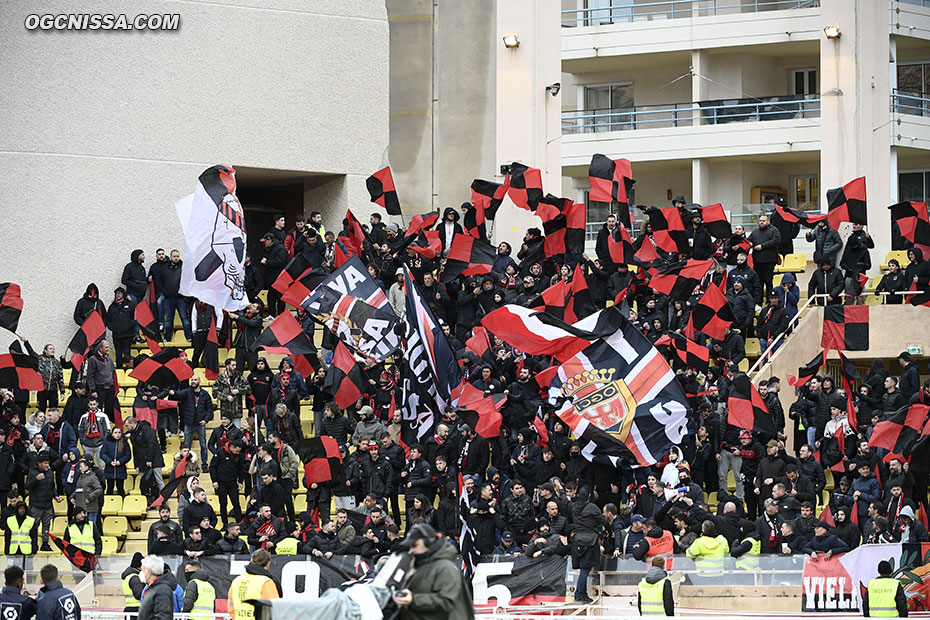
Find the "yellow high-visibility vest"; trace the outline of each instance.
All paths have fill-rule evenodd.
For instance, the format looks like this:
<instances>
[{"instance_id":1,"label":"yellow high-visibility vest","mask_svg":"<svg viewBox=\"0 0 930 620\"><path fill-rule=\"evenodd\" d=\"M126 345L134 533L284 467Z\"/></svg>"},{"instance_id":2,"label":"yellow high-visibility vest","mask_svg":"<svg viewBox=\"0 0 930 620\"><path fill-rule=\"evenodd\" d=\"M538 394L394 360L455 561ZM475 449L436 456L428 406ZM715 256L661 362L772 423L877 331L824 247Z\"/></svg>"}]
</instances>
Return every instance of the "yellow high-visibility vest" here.
<instances>
[{"instance_id":1,"label":"yellow high-visibility vest","mask_svg":"<svg viewBox=\"0 0 930 620\"><path fill-rule=\"evenodd\" d=\"M899 583L895 578L880 577L870 580L867 587L869 602L869 615L872 617L898 617L898 612L895 599Z\"/></svg>"},{"instance_id":2,"label":"yellow high-visibility vest","mask_svg":"<svg viewBox=\"0 0 930 620\"><path fill-rule=\"evenodd\" d=\"M192 579L192 582L197 583L198 592L198 596L194 603L191 613L192 620L210 620L214 612L216 595L214 586L206 581L198 579Z\"/></svg>"},{"instance_id":3,"label":"yellow high-visibility vest","mask_svg":"<svg viewBox=\"0 0 930 620\"><path fill-rule=\"evenodd\" d=\"M245 573L238 576L233 580L228 593L228 605L232 607L232 620L255 620L255 610L253 605L243 602L252 599L262 599L261 595L264 584L272 580L262 575L254 575Z\"/></svg>"},{"instance_id":4,"label":"yellow high-visibility vest","mask_svg":"<svg viewBox=\"0 0 930 620\"><path fill-rule=\"evenodd\" d=\"M276 544L275 549L277 555L296 555L299 541L291 536L282 540Z\"/></svg>"},{"instance_id":5,"label":"yellow high-visibility vest","mask_svg":"<svg viewBox=\"0 0 930 620\"><path fill-rule=\"evenodd\" d=\"M11 515L7 520L7 526L10 533L10 542L9 546L10 554L32 555L34 552L30 533L35 523L35 519L27 515L21 524L17 523L16 515Z\"/></svg>"},{"instance_id":6,"label":"yellow high-visibility vest","mask_svg":"<svg viewBox=\"0 0 930 620\"><path fill-rule=\"evenodd\" d=\"M125 608L134 608L138 609L140 602L134 595L129 583L130 579L135 576L137 577L139 573L133 573L122 579L122 586L125 599Z\"/></svg>"},{"instance_id":7,"label":"yellow high-visibility vest","mask_svg":"<svg viewBox=\"0 0 930 620\"><path fill-rule=\"evenodd\" d=\"M74 523L68 526L68 530L70 538L70 543L85 552L93 554L95 552L94 529L94 525L89 521L85 521L83 525L83 532L78 524Z\"/></svg>"},{"instance_id":8,"label":"yellow high-visibility vest","mask_svg":"<svg viewBox=\"0 0 930 620\"><path fill-rule=\"evenodd\" d=\"M663 597L665 584L669 579L665 577L653 585L649 583L644 578L640 581L638 587L640 598L641 615L645 616L666 616Z\"/></svg>"}]
</instances>

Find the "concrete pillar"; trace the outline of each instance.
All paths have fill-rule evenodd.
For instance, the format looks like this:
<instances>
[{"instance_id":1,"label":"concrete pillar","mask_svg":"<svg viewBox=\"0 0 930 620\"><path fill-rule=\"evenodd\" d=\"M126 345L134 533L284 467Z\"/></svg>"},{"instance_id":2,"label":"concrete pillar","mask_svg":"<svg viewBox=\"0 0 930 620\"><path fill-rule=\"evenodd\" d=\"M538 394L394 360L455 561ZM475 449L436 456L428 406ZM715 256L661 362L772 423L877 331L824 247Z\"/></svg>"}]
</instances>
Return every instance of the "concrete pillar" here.
<instances>
[{"instance_id":1,"label":"concrete pillar","mask_svg":"<svg viewBox=\"0 0 930 620\"><path fill-rule=\"evenodd\" d=\"M556 96L550 95L545 88L561 80L561 62L559 41L561 36L560 4L555 2L536 2L532 0L509 0L497 3L497 34L493 44L496 55L496 150L495 173L499 175L499 166L516 161L541 170L544 191L555 194L561 193L561 128L560 115L562 91ZM540 219L527 211L517 208L507 198L501 207L494 225L493 242L506 241L519 248L526 228L540 225ZM512 34L519 38L519 47L509 49L504 46L503 37Z\"/></svg>"},{"instance_id":2,"label":"concrete pillar","mask_svg":"<svg viewBox=\"0 0 930 620\"><path fill-rule=\"evenodd\" d=\"M708 205L711 198L710 179L710 165L708 160L703 158L692 159L692 192L691 201L703 205Z\"/></svg>"},{"instance_id":3,"label":"concrete pillar","mask_svg":"<svg viewBox=\"0 0 930 620\"><path fill-rule=\"evenodd\" d=\"M892 157L888 130L890 93L889 60L891 49L888 32L888 4L869 0L821 0L821 27L838 24L842 35L837 39L821 38L821 204L826 212L826 191L860 176L866 176L869 208L869 230L877 245L872 255L875 272L890 248L890 222L886 208L896 180L889 178Z\"/></svg>"},{"instance_id":4,"label":"concrete pillar","mask_svg":"<svg viewBox=\"0 0 930 620\"><path fill-rule=\"evenodd\" d=\"M698 76L706 76L709 72L709 55L707 49L701 50L692 50L691 57L692 85L692 101L693 107L697 108L700 101L708 100L708 91L709 81ZM701 118L699 114L694 114L694 119L693 124L698 125L702 124Z\"/></svg>"}]
</instances>

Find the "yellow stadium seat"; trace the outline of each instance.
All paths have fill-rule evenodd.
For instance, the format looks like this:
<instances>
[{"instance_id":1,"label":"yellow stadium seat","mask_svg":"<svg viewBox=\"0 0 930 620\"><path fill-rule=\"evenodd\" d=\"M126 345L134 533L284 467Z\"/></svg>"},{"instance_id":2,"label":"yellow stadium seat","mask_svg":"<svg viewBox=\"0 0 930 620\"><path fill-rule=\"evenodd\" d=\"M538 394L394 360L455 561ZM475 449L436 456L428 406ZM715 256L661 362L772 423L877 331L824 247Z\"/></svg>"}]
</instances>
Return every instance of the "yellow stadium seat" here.
<instances>
[{"instance_id":1,"label":"yellow stadium seat","mask_svg":"<svg viewBox=\"0 0 930 620\"><path fill-rule=\"evenodd\" d=\"M706 502L708 506L716 506L718 502L717 497L717 492L709 492L707 496Z\"/></svg>"},{"instance_id":2,"label":"yellow stadium seat","mask_svg":"<svg viewBox=\"0 0 930 620\"><path fill-rule=\"evenodd\" d=\"M118 551L118 543L117 538L110 536L101 536L102 548L101 556L108 556L115 555Z\"/></svg>"},{"instance_id":3,"label":"yellow stadium seat","mask_svg":"<svg viewBox=\"0 0 930 620\"><path fill-rule=\"evenodd\" d=\"M869 279L864 288L864 293L874 293L874 292L883 276L881 275L877 275L870 278Z\"/></svg>"},{"instance_id":4,"label":"yellow stadium seat","mask_svg":"<svg viewBox=\"0 0 930 620\"><path fill-rule=\"evenodd\" d=\"M214 495L208 495L207 498L208 504L212 507L214 511L218 513L220 510L219 500L218 496Z\"/></svg>"},{"instance_id":5,"label":"yellow stadium seat","mask_svg":"<svg viewBox=\"0 0 930 620\"><path fill-rule=\"evenodd\" d=\"M727 486L730 491L735 491L736 487L736 483L732 469L728 471L727 478Z\"/></svg>"},{"instance_id":6,"label":"yellow stadium seat","mask_svg":"<svg viewBox=\"0 0 930 620\"><path fill-rule=\"evenodd\" d=\"M126 538L129 528L128 520L123 516L109 516L104 518L102 529L104 536L112 536L119 539Z\"/></svg>"},{"instance_id":7,"label":"yellow stadium seat","mask_svg":"<svg viewBox=\"0 0 930 620\"><path fill-rule=\"evenodd\" d=\"M63 536L68 525L68 521L67 516L58 516L54 517L50 531L53 534L60 537Z\"/></svg>"},{"instance_id":8,"label":"yellow stadium seat","mask_svg":"<svg viewBox=\"0 0 930 620\"><path fill-rule=\"evenodd\" d=\"M801 253L794 253L785 255L779 269L780 274L789 272L794 273L801 273L805 271L807 262L805 254Z\"/></svg>"},{"instance_id":9,"label":"yellow stadium seat","mask_svg":"<svg viewBox=\"0 0 930 620\"><path fill-rule=\"evenodd\" d=\"M773 286L776 287L780 286L784 276L780 273L776 273L773 277Z\"/></svg>"},{"instance_id":10,"label":"yellow stadium seat","mask_svg":"<svg viewBox=\"0 0 930 620\"><path fill-rule=\"evenodd\" d=\"M124 499L122 508L118 515L132 519L143 519L147 514L147 503L146 498L140 495L127 495Z\"/></svg>"},{"instance_id":11,"label":"yellow stadium seat","mask_svg":"<svg viewBox=\"0 0 930 620\"><path fill-rule=\"evenodd\" d=\"M301 494L294 497L294 507L296 514L307 510L307 499L306 494Z\"/></svg>"},{"instance_id":12,"label":"yellow stadium seat","mask_svg":"<svg viewBox=\"0 0 930 620\"><path fill-rule=\"evenodd\" d=\"M883 297L876 295L868 295L865 300L866 305L882 305L883 301Z\"/></svg>"},{"instance_id":13,"label":"yellow stadium seat","mask_svg":"<svg viewBox=\"0 0 930 620\"><path fill-rule=\"evenodd\" d=\"M893 250L888 252L885 260L881 265L881 271L887 271L888 267L888 262L892 259L896 259L898 262L901 269L905 269L909 264L909 260L907 254L907 250Z\"/></svg>"},{"instance_id":14,"label":"yellow stadium seat","mask_svg":"<svg viewBox=\"0 0 930 620\"><path fill-rule=\"evenodd\" d=\"M60 502L53 502L54 514L57 516L67 516L68 509L67 506L67 499L65 498Z\"/></svg>"},{"instance_id":15,"label":"yellow stadium seat","mask_svg":"<svg viewBox=\"0 0 930 620\"><path fill-rule=\"evenodd\" d=\"M745 358L738 363L738 368L740 372L748 372L750 368L749 359Z\"/></svg>"},{"instance_id":16,"label":"yellow stadium seat","mask_svg":"<svg viewBox=\"0 0 930 620\"><path fill-rule=\"evenodd\" d=\"M757 358L762 354L760 342L758 338L747 338L745 342L745 349L747 357Z\"/></svg>"},{"instance_id":17,"label":"yellow stadium seat","mask_svg":"<svg viewBox=\"0 0 930 620\"><path fill-rule=\"evenodd\" d=\"M104 502L100 513L105 517L114 517L119 514L123 504L123 500L121 496L108 495L104 497Z\"/></svg>"},{"instance_id":18,"label":"yellow stadium seat","mask_svg":"<svg viewBox=\"0 0 930 620\"><path fill-rule=\"evenodd\" d=\"M825 473L825 490L831 491L835 488L835 484L834 480L833 473L830 469L826 469L824 473Z\"/></svg>"}]
</instances>

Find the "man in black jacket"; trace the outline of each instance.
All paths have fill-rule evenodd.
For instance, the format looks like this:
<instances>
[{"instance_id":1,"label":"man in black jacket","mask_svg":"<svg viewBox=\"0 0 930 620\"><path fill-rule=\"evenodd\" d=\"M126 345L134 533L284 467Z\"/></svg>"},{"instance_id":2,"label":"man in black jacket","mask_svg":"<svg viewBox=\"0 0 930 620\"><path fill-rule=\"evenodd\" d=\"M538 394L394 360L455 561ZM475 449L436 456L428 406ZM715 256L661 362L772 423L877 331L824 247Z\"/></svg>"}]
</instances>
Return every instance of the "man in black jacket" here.
<instances>
[{"instance_id":1,"label":"man in black jacket","mask_svg":"<svg viewBox=\"0 0 930 620\"><path fill-rule=\"evenodd\" d=\"M198 488L194 492L190 503L184 511L181 525L183 530L189 533L191 529L194 525L199 525L204 518L208 518L211 526L215 526L217 522L216 514L211 505L207 502L206 495L206 491L202 488Z\"/></svg>"},{"instance_id":2,"label":"man in black jacket","mask_svg":"<svg viewBox=\"0 0 930 620\"><path fill-rule=\"evenodd\" d=\"M126 264L122 273L121 282L126 288L128 296L134 305L144 299L147 288L148 278L144 266L144 262L145 256L143 250L137 249L132 252L130 261Z\"/></svg>"},{"instance_id":3,"label":"man in black jacket","mask_svg":"<svg viewBox=\"0 0 930 620\"><path fill-rule=\"evenodd\" d=\"M224 536L216 543L217 548L221 554L248 554L248 548L245 542L240 539L240 533L241 529L239 524L235 522L226 523Z\"/></svg>"},{"instance_id":4,"label":"man in black jacket","mask_svg":"<svg viewBox=\"0 0 930 620\"><path fill-rule=\"evenodd\" d=\"M281 293L275 290L272 285L288 262L287 250L275 234L268 232L261 239L265 247L265 256L260 260L265 267L265 287L268 291L267 302L267 309L270 316L276 317L285 307L281 300Z\"/></svg>"},{"instance_id":5,"label":"man in black jacket","mask_svg":"<svg viewBox=\"0 0 930 620\"><path fill-rule=\"evenodd\" d=\"M845 286L844 280L840 271L835 268L832 261L828 259L823 259L820 263L820 268L813 273L808 288L808 294L810 298L816 295L826 295L826 298L821 297L816 300L817 305L841 305L843 302L843 294Z\"/></svg>"},{"instance_id":6,"label":"man in black jacket","mask_svg":"<svg viewBox=\"0 0 930 620\"><path fill-rule=\"evenodd\" d=\"M169 395L174 396L179 402L180 417L184 431L184 439L183 446L191 448L194 434L197 435L200 446L201 462L207 464L206 425L213 417L213 409L212 400L208 392L201 388L199 375L193 375L190 379L190 387L177 392L169 391Z\"/></svg>"},{"instance_id":7,"label":"man in black jacket","mask_svg":"<svg viewBox=\"0 0 930 620\"><path fill-rule=\"evenodd\" d=\"M606 271L611 272L616 268L609 251L609 240L610 236L615 234L617 223L615 214L609 214L603 226L598 232L595 249L596 255L600 261L602 266Z\"/></svg>"},{"instance_id":8,"label":"man in black jacket","mask_svg":"<svg viewBox=\"0 0 930 620\"><path fill-rule=\"evenodd\" d=\"M219 499L221 522L227 524L227 498L232 507L231 514L236 521L240 521L242 517L239 502L239 491L246 475L244 460L241 453L244 446L243 442L238 439L229 443L214 456L210 463L210 474L213 486Z\"/></svg>"},{"instance_id":9,"label":"man in black jacket","mask_svg":"<svg viewBox=\"0 0 930 620\"><path fill-rule=\"evenodd\" d=\"M161 470L164 465L163 455L156 432L147 421L140 421L133 417L128 417L125 422L126 429L131 439L133 455L133 460L141 477L140 488L149 500L149 504L164 486Z\"/></svg>"},{"instance_id":10,"label":"man in black jacket","mask_svg":"<svg viewBox=\"0 0 930 620\"><path fill-rule=\"evenodd\" d=\"M758 227L749 235L749 241L752 246L753 268L756 272L763 288L762 294L757 296L756 300L759 305L772 290L772 281L774 270L778 260L778 250L781 243L781 238L779 230L770 224L768 215L760 215Z\"/></svg>"},{"instance_id":11,"label":"man in black jacket","mask_svg":"<svg viewBox=\"0 0 930 620\"><path fill-rule=\"evenodd\" d=\"M29 472L25 485L26 489L29 493L30 513L36 520L37 524L41 522L43 529L42 535L43 539L42 551L51 551L49 544L49 532L54 515L53 502L60 502L61 498L56 489L55 473L50 469L50 456L46 453L42 453L37 458L37 468Z\"/></svg>"},{"instance_id":12,"label":"man in black jacket","mask_svg":"<svg viewBox=\"0 0 930 620\"><path fill-rule=\"evenodd\" d=\"M458 452L458 471L464 475L478 475L482 479L489 464L490 452L488 440L479 436L467 425L461 426L460 446Z\"/></svg>"},{"instance_id":13,"label":"man in black jacket","mask_svg":"<svg viewBox=\"0 0 930 620\"><path fill-rule=\"evenodd\" d=\"M186 299L180 292L180 285L183 262L180 258L179 250L171 250L169 261L160 272L160 279L161 291L164 297L163 305L164 327L164 335L167 340L171 340L174 328L174 319L175 311L179 314L186 340L191 341L192 334Z\"/></svg>"},{"instance_id":14,"label":"man in black jacket","mask_svg":"<svg viewBox=\"0 0 930 620\"><path fill-rule=\"evenodd\" d=\"M175 590L178 584L174 575L160 557L152 555L143 559L140 575L140 579L148 586L139 608L138 620L162 620L172 617L174 612Z\"/></svg>"},{"instance_id":15,"label":"man in black jacket","mask_svg":"<svg viewBox=\"0 0 930 620\"><path fill-rule=\"evenodd\" d=\"M687 233L691 247L691 258L695 260L706 260L711 258L714 252L714 248L713 241L702 220L700 211L695 211L691 213L689 229Z\"/></svg>"},{"instance_id":16,"label":"man in black jacket","mask_svg":"<svg viewBox=\"0 0 930 620\"><path fill-rule=\"evenodd\" d=\"M762 310L758 316L757 323L756 334L760 341L761 350L765 351L771 342L787 330L788 324L788 317L787 312L781 304L780 298L777 292L773 290L769 294L769 302Z\"/></svg>"},{"instance_id":17,"label":"man in black jacket","mask_svg":"<svg viewBox=\"0 0 930 620\"><path fill-rule=\"evenodd\" d=\"M423 449L420 444L414 443L409 446L409 457L400 474L401 485L405 494L406 514L411 514L414 498L420 494L429 497L431 493L433 480L430 465L422 456Z\"/></svg>"},{"instance_id":18,"label":"man in black jacket","mask_svg":"<svg viewBox=\"0 0 930 620\"><path fill-rule=\"evenodd\" d=\"M159 531L167 528L173 541L179 545L183 542L183 536L181 528L179 524L171 519L171 510L169 506L163 504L159 509L159 520L155 522L150 526L147 537L148 553L152 554L152 547L158 539Z\"/></svg>"}]
</instances>

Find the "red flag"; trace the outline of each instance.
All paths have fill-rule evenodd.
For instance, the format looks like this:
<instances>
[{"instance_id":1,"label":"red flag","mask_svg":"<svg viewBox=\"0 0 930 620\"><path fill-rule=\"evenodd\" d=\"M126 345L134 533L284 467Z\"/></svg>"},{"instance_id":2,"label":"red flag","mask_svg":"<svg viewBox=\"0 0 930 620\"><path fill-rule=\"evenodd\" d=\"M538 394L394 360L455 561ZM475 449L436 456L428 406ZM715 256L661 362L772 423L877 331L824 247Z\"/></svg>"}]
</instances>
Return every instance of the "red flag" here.
<instances>
[{"instance_id":1,"label":"red flag","mask_svg":"<svg viewBox=\"0 0 930 620\"><path fill-rule=\"evenodd\" d=\"M839 188L827 190L826 194L828 205L828 221L831 228L838 229L841 222L849 222L867 225L866 181L865 177L859 177Z\"/></svg>"},{"instance_id":2,"label":"red flag","mask_svg":"<svg viewBox=\"0 0 930 620\"><path fill-rule=\"evenodd\" d=\"M835 521L829 503L823 510L818 518L821 521L825 522L831 527L835 527Z\"/></svg>"},{"instance_id":3,"label":"red flag","mask_svg":"<svg viewBox=\"0 0 930 620\"><path fill-rule=\"evenodd\" d=\"M333 354L332 363L326 377L324 387L333 397L338 406L344 409L354 404L361 398L368 386L368 382L365 378L361 368L345 344L340 340L337 344Z\"/></svg>"},{"instance_id":4,"label":"red flag","mask_svg":"<svg viewBox=\"0 0 930 620\"><path fill-rule=\"evenodd\" d=\"M135 307L134 312L134 319L138 325L152 353L157 353L161 351L161 347L158 343L162 338L156 321L148 304L139 302Z\"/></svg>"},{"instance_id":5,"label":"red flag","mask_svg":"<svg viewBox=\"0 0 930 620\"><path fill-rule=\"evenodd\" d=\"M508 181L509 185L508 194L516 206L535 212L543 195L540 170L528 167L515 161L511 166L511 172Z\"/></svg>"},{"instance_id":6,"label":"red flag","mask_svg":"<svg viewBox=\"0 0 930 620\"><path fill-rule=\"evenodd\" d=\"M145 359L130 371L129 376L154 386L166 389L190 378L194 374L190 365L179 357L181 350L175 347L170 347Z\"/></svg>"},{"instance_id":7,"label":"red flag","mask_svg":"<svg viewBox=\"0 0 930 620\"><path fill-rule=\"evenodd\" d=\"M206 341L201 358L205 371L206 378L212 381L216 379L219 372L218 349L219 349L215 315L211 315L211 322Z\"/></svg>"},{"instance_id":8,"label":"red flag","mask_svg":"<svg viewBox=\"0 0 930 620\"><path fill-rule=\"evenodd\" d=\"M53 534L49 533L49 537L67 559L77 568L85 573L89 573L95 569L97 565L97 560L95 554L84 551L75 545Z\"/></svg>"},{"instance_id":9,"label":"red flag","mask_svg":"<svg viewBox=\"0 0 930 620\"><path fill-rule=\"evenodd\" d=\"M300 439L292 446L304 465L305 481L307 487L315 483L324 483L337 480L341 472L342 462L338 443L335 438L327 436Z\"/></svg>"},{"instance_id":10,"label":"red flag","mask_svg":"<svg viewBox=\"0 0 930 620\"><path fill-rule=\"evenodd\" d=\"M417 215L412 218L405 234L405 237L416 235L421 231L430 229L439 219L439 210L425 214Z\"/></svg>"},{"instance_id":11,"label":"red flag","mask_svg":"<svg viewBox=\"0 0 930 620\"><path fill-rule=\"evenodd\" d=\"M159 494L149 506L149 509L155 508L161 505L175 493L178 487L184 478L187 462L190 452L183 455L179 462L175 467L169 480L161 490ZM161 475L159 472L157 475Z\"/></svg>"},{"instance_id":12,"label":"red flag","mask_svg":"<svg viewBox=\"0 0 930 620\"><path fill-rule=\"evenodd\" d=\"M471 202L476 209L482 210L486 220L494 220L499 207L502 203L504 198L507 194L509 187L508 183L500 184L479 179L475 179L471 185L472 195Z\"/></svg>"},{"instance_id":13,"label":"red flag","mask_svg":"<svg viewBox=\"0 0 930 620\"><path fill-rule=\"evenodd\" d=\"M367 179L366 184L372 202L386 209L387 213L391 215L401 215L401 209L390 167L388 166L379 170L373 174Z\"/></svg>"},{"instance_id":14,"label":"red flag","mask_svg":"<svg viewBox=\"0 0 930 620\"><path fill-rule=\"evenodd\" d=\"M689 316L685 334L692 339L695 331L700 331L715 340L723 340L726 335L726 330L735 320L735 316L729 302L721 291L715 286L708 286Z\"/></svg>"},{"instance_id":15,"label":"red flag","mask_svg":"<svg viewBox=\"0 0 930 620\"><path fill-rule=\"evenodd\" d=\"M0 355L0 387L33 391L41 391L45 389L43 377L38 370L38 358L22 353L9 353Z\"/></svg>"},{"instance_id":16,"label":"red flag","mask_svg":"<svg viewBox=\"0 0 930 620\"><path fill-rule=\"evenodd\" d=\"M460 275L466 276L490 273L493 264L496 258L496 249L487 242L468 235L463 234L454 236L450 247L446 263L441 273L440 280L441 284L447 284Z\"/></svg>"}]
</instances>

